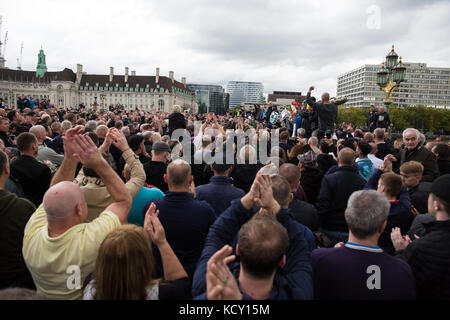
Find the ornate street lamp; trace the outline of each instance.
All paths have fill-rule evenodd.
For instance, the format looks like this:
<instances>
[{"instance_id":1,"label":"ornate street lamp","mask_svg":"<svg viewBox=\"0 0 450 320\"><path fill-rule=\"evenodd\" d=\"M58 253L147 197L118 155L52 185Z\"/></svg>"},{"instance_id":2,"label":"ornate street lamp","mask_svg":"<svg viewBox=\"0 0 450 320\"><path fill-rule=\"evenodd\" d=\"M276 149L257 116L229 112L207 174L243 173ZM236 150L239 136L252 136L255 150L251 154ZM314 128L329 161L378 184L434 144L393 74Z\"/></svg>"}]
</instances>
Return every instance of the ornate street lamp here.
<instances>
[{"instance_id":1,"label":"ornate street lamp","mask_svg":"<svg viewBox=\"0 0 450 320\"><path fill-rule=\"evenodd\" d=\"M392 50L386 57L386 62L382 62L381 69L377 74L377 83L382 91L386 92L386 98L384 101L386 107L386 111L389 112L389 108L392 103L392 96L395 90L400 87L401 83L405 81L405 73L406 69L403 65L401 56L399 63L398 60L399 56L397 54L394 49L395 49L393 44Z\"/></svg>"},{"instance_id":2,"label":"ornate street lamp","mask_svg":"<svg viewBox=\"0 0 450 320\"><path fill-rule=\"evenodd\" d=\"M101 103L101 111L104 111L104 107L105 95L103 94L100 95Z\"/></svg>"}]
</instances>

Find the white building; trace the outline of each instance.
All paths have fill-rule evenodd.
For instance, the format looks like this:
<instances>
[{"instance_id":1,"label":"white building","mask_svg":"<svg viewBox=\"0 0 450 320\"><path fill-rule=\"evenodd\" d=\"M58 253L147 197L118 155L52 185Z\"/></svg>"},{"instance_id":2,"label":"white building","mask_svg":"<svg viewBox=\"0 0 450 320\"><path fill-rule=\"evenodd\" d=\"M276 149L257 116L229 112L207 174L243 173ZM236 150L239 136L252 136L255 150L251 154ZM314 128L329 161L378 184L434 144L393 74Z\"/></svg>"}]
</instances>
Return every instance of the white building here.
<instances>
[{"instance_id":1,"label":"white building","mask_svg":"<svg viewBox=\"0 0 450 320\"><path fill-rule=\"evenodd\" d=\"M401 107L422 105L443 108L450 108L450 89L449 82L450 68L427 67L426 63L403 63L403 66L407 68L405 74L405 80L393 95L393 103ZM349 106L369 107L370 105L381 106L386 96L377 84L377 73L381 69L379 65L365 65L348 72L338 77L337 94L338 97L345 96L350 100L344 105Z\"/></svg>"},{"instance_id":2,"label":"white building","mask_svg":"<svg viewBox=\"0 0 450 320\"><path fill-rule=\"evenodd\" d=\"M129 72L129 68L125 68L124 73L120 75L113 74L115 69L111 66L109 75L96 75L84 73L82 65L77 65L77 73L67 68L60 72L46 72L45 58L42 49L39 56L39 63L36 71L13 70L5 68L0 68L0 95L6 103L4 104L16 106L17 98L26 96L35 99L50 99L51 103L59 108L74 107L81 103L91 108L96 104L101 108L107 109L110 105L122 105L131 109L152 110L171 112L174 105L179 105L185 110L198 112L198 104L195 97L186 84L186 78L182 78L182 83L175 80L173 71L169 72L169 77L160 76L158 67L155 76L137 76L135 71ZM44 61L44 70L41 62Z\"/></svg>"},{"instance_id":3,"label":"white building","mask_svg":"<svg viewBox=\"0 0 450 320\"><path fill-rule=\"evenodd\" d=\"M257 104L264 103L264 87L262 83L258 82L249 82L232 81L228 82L227 91L230 95L230 102L229 104L230 108L247 103L253 103Z\"/></svg>"}]
</instances>

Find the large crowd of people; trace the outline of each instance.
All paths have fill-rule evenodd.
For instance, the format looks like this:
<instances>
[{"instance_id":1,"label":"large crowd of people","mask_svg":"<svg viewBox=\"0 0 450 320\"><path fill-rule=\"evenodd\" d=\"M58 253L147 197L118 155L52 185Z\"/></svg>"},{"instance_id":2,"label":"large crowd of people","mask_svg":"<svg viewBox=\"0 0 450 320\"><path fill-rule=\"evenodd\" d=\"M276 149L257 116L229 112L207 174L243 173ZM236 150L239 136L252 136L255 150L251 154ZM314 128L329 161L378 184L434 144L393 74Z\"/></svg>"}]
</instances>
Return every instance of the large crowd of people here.
<instances>
[{"instance_id":1,"label":"large crowd of people","mask_svg":"<svg viewBox=\"0 0 450 320\"><path fill-rule=\"evenodd\" d=\"M450 145L442 137L430 142L415 128L406 129L401 140L393 140L387 131L391 120L382 106L378 112L372 107L364 128L337 122L338 107L326 92L318 102L312 95L315 88L311 86L305 104L294 109L272 105L222 116L188 113L176 105L171 113L135 110L118 107L107 110L89 110L83 107L59 109L45 102L18 101L18 107L0 107L0 299L103 300L374 300L450 299Z\"/></svg>"}]
</instances>

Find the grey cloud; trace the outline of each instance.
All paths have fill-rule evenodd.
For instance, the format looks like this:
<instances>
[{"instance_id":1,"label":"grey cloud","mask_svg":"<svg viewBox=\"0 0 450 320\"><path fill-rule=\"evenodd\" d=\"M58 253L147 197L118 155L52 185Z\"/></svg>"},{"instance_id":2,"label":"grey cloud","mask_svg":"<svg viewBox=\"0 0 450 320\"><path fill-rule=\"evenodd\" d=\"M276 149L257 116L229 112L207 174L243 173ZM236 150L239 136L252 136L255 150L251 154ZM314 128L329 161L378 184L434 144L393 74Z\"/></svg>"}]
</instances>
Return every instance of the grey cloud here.
<instances>
[{"instance_id":1,"label":"grey cloud","mask_svg":"<svg viewBox=\"0 0 450 320\"><path fill-rule=\"evenodd\" d=\"M25 41L26 50L25 65L35 69L37 51L42 43L48 55L48 64L54 68L75 67L76 63L83 63L87 72L105 73L112 64L119 73L127 65L141 74L154 72L154 67L161 67L163 74L174 69L176 77L184 76L197 82L210 82L224 84L229 80L247 80L264 82L266 90L305 90L313 81L321 91L335 92L337 76L364 63L380 63L388 52L392 44L396 44L398 53L408 61L417 61L449 65L450 50L446 42L449 31L450 5L448 1L371 0L334 2L330 1L249 0L143 1L136 0L127 2L93 1L64 2L60 1L29 1L1 2L0 8L9 24L11 42L8 51L8 59L14 67L20 42ZM39 11L48 13L48 19L42 19L31 28L20 23L21 16L18 12ZM381 8L381 28L377 30L367 28L368 14L366 10L371 4Z\"/></svg>"}]
</instances>

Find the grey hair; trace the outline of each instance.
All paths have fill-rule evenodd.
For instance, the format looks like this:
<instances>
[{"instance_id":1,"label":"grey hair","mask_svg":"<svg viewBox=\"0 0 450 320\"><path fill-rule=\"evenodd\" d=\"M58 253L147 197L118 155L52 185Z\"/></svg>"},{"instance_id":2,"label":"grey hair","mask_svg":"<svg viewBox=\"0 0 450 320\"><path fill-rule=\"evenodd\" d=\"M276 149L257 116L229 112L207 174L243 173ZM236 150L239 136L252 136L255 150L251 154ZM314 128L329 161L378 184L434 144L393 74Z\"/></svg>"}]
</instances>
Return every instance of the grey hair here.
<instances>
[{"instance_id":1,"label":"grey hair","mask_svg":"<svg viewBox=\"0 0 450 320\"><path fill-rule=\"evenodd\" d=\"M54 122L51 124L51 126L52 131L55 131L59 129L60 127L61 129L61 123L58 121Z\"/></svg>"},{"instance_id":2,"label":"grey hair","mask_svg":"<svg viewBox=\"0 0 450 320\"><path fill-rule=\"evenodd\" d=\"M147 131L142 134L144 138L146 141L150 141L154 133L150 131Z\"/></svg>"},{"instance_id":3,"label":"grey hair","mask_svg":"<svg viewBox=\"0 0 450 320\"><path fill-rule=\"evenodd\" d=\"M306 135L306 130L303 128L301 128L297 130L297 136L305 137Z\"/></svg>"},{"instance_id":4,"label":"grey hair","mask_svg":"<svg viewBox=\"0 0 450 320\"><path fill-rule=\"evenodd\" d=\"M180 106L178 105L174 105L172 110L174 114L175 113L181 113L181 111L182 111Z\"/></svg>"},{"instance_id":5,"label":"grey hair","mask_svg":"<svg viewBox=\"0 0 450 320\"><path fill-rule=\"evenodd\" d=\"M352 194L348 201L347 214L346 220L349 228L353 235L359 239L363 240L375 234L388 218L391 205L384 196L384 195L374 190L365 190L361 191L358 191Z\"/></svg>"},{"instance_id":6,"label":"grey hair","mask_svg":"<svg viewBox=\"0 0 450 320\"><path fill-rule=\"evenodd\" d=\"M375 137L379 140L384 140L385 136L385 129L381 128L377 128L374 132Z\"/></svg>"},{"instance_id":7,"label":"grey hair","mask_svg":"<svg viewBox=\"0 0 450 320\"><path fill-rule=\"evenodd\" d=\"M126 136L130 136L131 132L130 133L130 128L127 126L123 126L121 130L124 135Z\"/></svg>"},{"instance_id":8,"label":"grey hair","mask_svg":"<svg viewBox=\"0 0 450 320\"><path fill-rule=\"evenodd\" d=\"M72 123L70 121L66 120L64 121L63 121L61 125L64 132L65 131L70 130L72 127Z\"/></svg>"},{"instance_id":9,"label":"grey hair","mask_svg":"<svg viewBox=\"0 0 450 320\"><path fill-rule=\"evenodd\" d=\"M97 127L97 122L93 120L91 120L86 123L85 128L93 131L94 132L96 131Z\"/></svg>"},{"instance_id":10,"label":"grey hair","mask_svg":"<svg viewBox=\"0 0 450 320\"><path fill-rule=\"evenodd\" d=\"M418 139L420 140L421 139L420 135L421 135L420 131L414 128L410 128L406 129L403 133L403 137L405 137L408 133L412 133L411 132L415 134L417 138Z\"/></svg>"},{"instance_id":11,"label":"grey hair","mask_svg":"<svg viewBox=\"0 0 450 320\"><path fill-rule=\"evenodd\" d=\"M308 144L313 146L317 147L319 142L317 137L311 137L308 142Z\"/></svg>"},{"instance_id":12,"label":"grey hair","mask_svg":"<svg viewBox=\"0 0 450 320\"><path fill-rule=\"evenodd\" d=\"M420 133L419 138L421 142L421 144L422 146L426 144L426 136L422 133Z\"/></svg>"}]
</instances>

